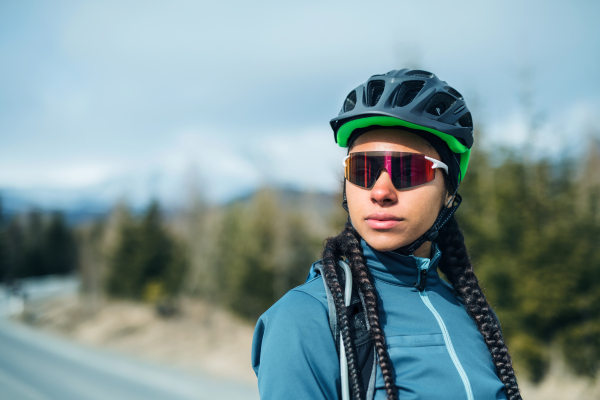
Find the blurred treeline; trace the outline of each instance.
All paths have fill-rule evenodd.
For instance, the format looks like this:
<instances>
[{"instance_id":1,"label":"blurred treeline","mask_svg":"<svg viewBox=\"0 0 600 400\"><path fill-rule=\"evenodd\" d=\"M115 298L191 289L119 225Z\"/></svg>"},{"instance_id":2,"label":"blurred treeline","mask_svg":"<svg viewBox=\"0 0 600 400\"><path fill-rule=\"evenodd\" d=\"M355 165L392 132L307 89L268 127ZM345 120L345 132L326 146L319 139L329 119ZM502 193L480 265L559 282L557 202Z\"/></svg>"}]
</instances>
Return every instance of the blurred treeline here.
<instances>
[{"instance_id":1,"label":"blurred treeline","mask_svg":"<svg viewBox=\"0 0 600 400\"><path fill-rule=\"evenodd\" d=\"M534 381L541 380L547 371L552 354L561 354L569 367L579 375L596 376L600 367L600 172L600 143L591 140L586 153L575 159L530 159L526 148L521 151L477 152L473 155L468 174L460 190L465 200L456 215L464 231L477 274L488 298L498 315L507 341L517 365L523 367Z\"/></svg>"},{"instance_id":2,"label":"blurred treeline","mask_svg":"<svg viewBox=\"0 0 600 400\"><path fill-rule=\"evenodd\" d=\"M77 246L73 231L66 221L63 214L59 212L43 213L38 210L33 210L25 214L13 216L5 215L0 202L0 282L7 282L12 283L21 278L54 274L66 274L74 271L77 265Z\"/></svg>"},{"instance_id":3,"label":"blurred treeline","mask_svg":"<svg viewBox=\"0 0 600 400\"><path fill-rule=\"evenodd\" d=\"M311 264L318 260L324 237L333 233L332 224L337 224L337 219L331 216L334 205L333 196L262 189L249 198L221 207L211 208L198 204L187 217L188 237L193 238L190 248L191 273L182 290L190 295L199 296L227 307L242 316L255 320L278 299L290 289L304 282Z\"/></svg>"},{"instance_id":4,"label":"blurred treeline","mask_svg":"<svg viewBox=\"0 0 600 400\"><path fill-rule=\"evenodd\" d=\"M303 283L311 264L318 259L325 238L340 231L346 218L337 196L268 189L261 189L249 197L221 205L207 204L200 195L190 196L187 208L165 214L157 202L153 202L143 211L132 212L125 204L118 204L106 218L68 227L60 213L44 214L37 212L1 219L0 266L3 279L77 270L82 279L82 292L92 312L105 297L124 298L175 308L181 297L193 297L227 308L252 322L290 288ZM457 213L479 277L489 300L497 312L517 366L534 380L542 379L553 356L560 354L574 372L581 375L596 376L600 365L600 193L600 147L595 141L581 157L560 159L529 158L528 151L474 151L467 178L460 187L465 201Z\"/></svg>"}]
</instances>

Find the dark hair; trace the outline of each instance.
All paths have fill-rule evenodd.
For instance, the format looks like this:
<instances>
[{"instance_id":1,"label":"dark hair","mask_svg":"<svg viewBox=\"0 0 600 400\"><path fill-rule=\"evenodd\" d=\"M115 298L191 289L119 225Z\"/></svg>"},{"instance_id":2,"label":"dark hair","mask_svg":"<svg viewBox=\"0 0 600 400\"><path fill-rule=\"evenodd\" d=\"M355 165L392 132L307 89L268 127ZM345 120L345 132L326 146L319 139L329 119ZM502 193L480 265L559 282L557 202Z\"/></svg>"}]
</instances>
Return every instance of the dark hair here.
<instances>
[{"instance_id":1,"label":"dark hair","mask_svg":"<svg viewBox=\"0 0 600 400\"><path fill-rule=\"evenodd\" d=\"M398 399L393 367L387 351L385 335L380 325L376 290L373 284L373 280L367 267L360 240L360 236L348 220L344 229L338 236L327 239L322 258L324 277L332 293L335 302L337 318L345 347L348 363L349 379L353 397L358 400L362 399L362 391L354 346L350 337L349 323L343 299L342 291L335 267L337 260L342 257L346 259L350 267L354 281L364 297L365 311L370 327L370 332L378 357L383 376L386 391L388 399Z\"/></svg>"},{"instance_id":2,"label":"dark hair","mask_svg":"<svg viewBox=\"0 0 600 400\"><path fill-rule=\"evenodd\" d=\"M398 399L397 389L395 385L394 370L387 349L385 335L380 325L376 290L366 262L360 242L361 237L348 219L344 229L338 236L327 239L322 257L324 277L332 293L335 302L337 317L346 351L351 389L356 400L362 399L362 391L355 349L350 336L349 323L343 299L342 289L335 269L336 261L343 257L349 264L353 278L364 297L365 310L370 326L370 334L376 349L388 400ZM466 310L475 322L492 356L498 376L504 385L508 400L520 400L521 398L510 356L499 326L491 307L487 301L476 277L464 241L464 237L460 230L456 220L453 216L442 228L436 241L442 253L439 268L447 276L457 296L461 297L466 306Z\"/></svg>"}]
</instances>

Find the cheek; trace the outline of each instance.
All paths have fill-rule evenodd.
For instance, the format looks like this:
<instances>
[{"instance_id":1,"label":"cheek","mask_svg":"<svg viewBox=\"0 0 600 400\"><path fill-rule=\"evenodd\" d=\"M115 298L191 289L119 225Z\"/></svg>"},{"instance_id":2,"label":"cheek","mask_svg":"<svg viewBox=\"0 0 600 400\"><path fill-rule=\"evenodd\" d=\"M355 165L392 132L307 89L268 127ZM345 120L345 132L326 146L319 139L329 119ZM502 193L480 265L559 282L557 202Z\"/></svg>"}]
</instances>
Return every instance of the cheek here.
<instances>
[{"instance_id":1,"label":"cheek","mask_svg":"<svg viewBox=\"0 0 600 400\"><path fill-rule=\"evenodd\" d=\"M443 205L443 199L445 191L444 182L442 173L437 173L434 181L411 190L400 193L399 203L414 225L414 228L421 233L415 239L423 233L433 225Z\"/></svg>"},{"instance_id":2,"label":"cheek","mask_svg":"<svg viewBox=\"0 0 600 400\"><path fill-rule=\"evenodd\" d=\"M365 216L373 212L371 209L372 205L371 199L369 191L358 187L347 182L346 183L346 194L348 205L349 212L350 216L353 221L358 221L364 219Z\"/></svg>"},{"instance_id":3,"label":"cheek","mask_svg":"<svg viewBox=\"0 0 600 400\"><path fill-rule=\"evenodd\" d=\"M437 187L432 186L425 186L401 193L399 204L406 217L417 229L422 230L422 228L428 229L436 219L440 209L441 203L441 194Z\"/></svg>"}]
</instances>

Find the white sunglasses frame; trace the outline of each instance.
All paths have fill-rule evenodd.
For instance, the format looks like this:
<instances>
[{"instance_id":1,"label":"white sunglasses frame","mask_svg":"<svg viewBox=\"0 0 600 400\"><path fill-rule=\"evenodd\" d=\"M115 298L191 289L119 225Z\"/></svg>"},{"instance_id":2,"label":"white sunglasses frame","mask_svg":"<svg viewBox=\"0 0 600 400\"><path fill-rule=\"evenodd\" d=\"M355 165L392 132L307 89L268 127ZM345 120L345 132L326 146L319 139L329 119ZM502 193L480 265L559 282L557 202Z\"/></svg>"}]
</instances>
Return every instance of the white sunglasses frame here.
<instances>
[{"instance_id":1,"label":"white sunglasses frame","mask_svg":"<svg viewBox=\"0 0 600 400\"><path fill-rule=\"evenodd\" d=\"M426 156L423 157L433 163L432 169L442 169L446 171L446 174L449 174L448 165L443 162L439 160ZM348 154L343 160L343 167L346 168L346 161L350 158L351 154Z\"/></svg>"}]
</instances>

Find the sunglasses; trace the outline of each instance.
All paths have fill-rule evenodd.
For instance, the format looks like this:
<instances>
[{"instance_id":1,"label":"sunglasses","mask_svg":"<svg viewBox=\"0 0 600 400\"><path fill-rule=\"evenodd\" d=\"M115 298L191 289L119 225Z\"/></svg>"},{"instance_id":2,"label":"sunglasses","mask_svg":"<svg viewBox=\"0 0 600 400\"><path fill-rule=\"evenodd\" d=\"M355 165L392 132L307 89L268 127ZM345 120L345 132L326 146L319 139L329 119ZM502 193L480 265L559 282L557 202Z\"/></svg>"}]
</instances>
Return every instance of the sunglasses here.
<instances>
[{"instance_id":1,"label":"sunglasses","mask_svg":"<svg viewBox=\"0 0 600 400\"><path fill-rule=\"evenodd\" d=\"M371 151L367 152L357 152L349 154L343 161L345 169L345 178L350 182L362 188L368 189L372 189L378 178L382 170L386 170L395 188L399 190L413 187L430 182L435 178L435 169L444 169L448 174L448 166L442 162L419 153L398 152L384 151Z\"/></svg>"}]
</instances>

